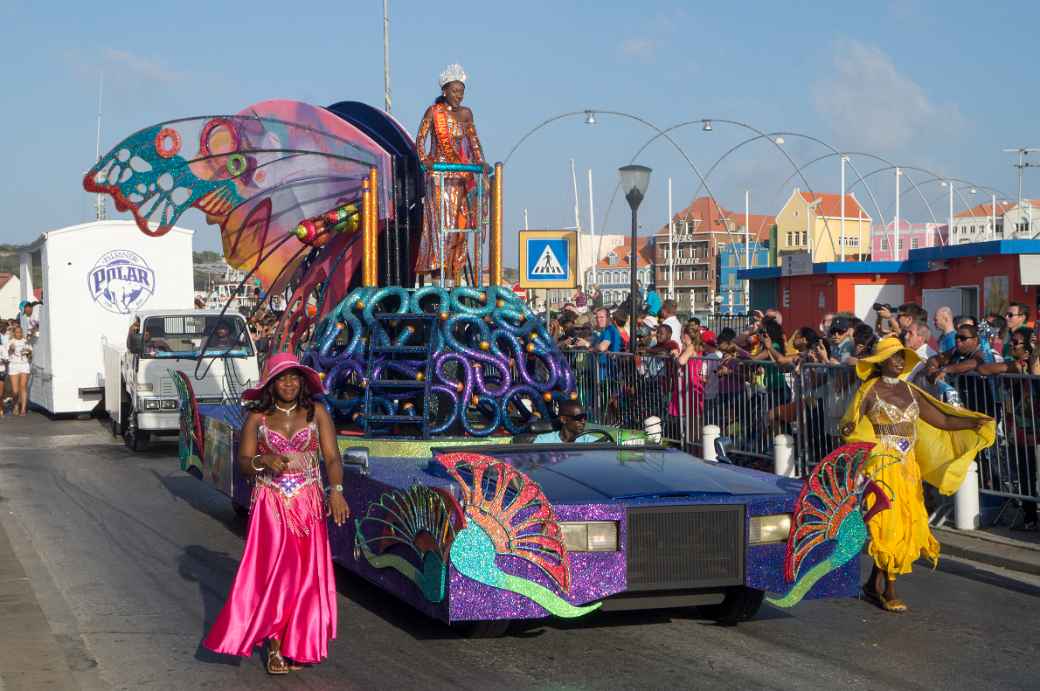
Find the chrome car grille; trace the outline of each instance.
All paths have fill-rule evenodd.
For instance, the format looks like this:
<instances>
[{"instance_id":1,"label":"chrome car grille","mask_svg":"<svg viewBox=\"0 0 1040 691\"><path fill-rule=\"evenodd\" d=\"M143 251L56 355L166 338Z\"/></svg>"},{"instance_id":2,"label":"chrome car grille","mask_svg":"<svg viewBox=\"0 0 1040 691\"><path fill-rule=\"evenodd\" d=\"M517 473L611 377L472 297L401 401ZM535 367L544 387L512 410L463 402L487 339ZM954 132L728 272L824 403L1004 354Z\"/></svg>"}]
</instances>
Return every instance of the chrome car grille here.
<instances>
[{"instance_id":1,"label":"chrome car grille","mask_svg":"<svg viewBox=\"0 0 1040 691\"><path fill-rule=\"evenodd\" d=\"M745 530L744 521L744 507L740 505L708 505L647 508L630 508L627 513L627 574L629 591L716 587L742 584L744 579Z\"/></svg>"}]
</instances>

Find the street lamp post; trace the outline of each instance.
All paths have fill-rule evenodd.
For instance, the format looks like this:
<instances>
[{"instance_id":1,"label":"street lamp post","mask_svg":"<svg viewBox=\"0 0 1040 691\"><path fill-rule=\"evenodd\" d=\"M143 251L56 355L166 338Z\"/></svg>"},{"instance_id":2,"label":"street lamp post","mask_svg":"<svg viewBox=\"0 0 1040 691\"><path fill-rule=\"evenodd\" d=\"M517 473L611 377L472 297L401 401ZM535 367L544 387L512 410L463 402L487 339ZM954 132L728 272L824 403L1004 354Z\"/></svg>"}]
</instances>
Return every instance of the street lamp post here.
<instances>
[{"instance_id":1,"label":"street lamp post","mask_svg":"<svg viewBox=\"0 0 1040 691\"><path fill-rule=\"evenodd\" d=\"M637 275L637 239L638 219L637 214L638 208L644 197L648 187L651 169L641 165L627 165L619 168L621 188L631 209L631 245L629 259L630 281L630 308L629 312L630 326L630 347L633 354L637 353L636 323L638 316Z\"/></svg>"}]
</instances>

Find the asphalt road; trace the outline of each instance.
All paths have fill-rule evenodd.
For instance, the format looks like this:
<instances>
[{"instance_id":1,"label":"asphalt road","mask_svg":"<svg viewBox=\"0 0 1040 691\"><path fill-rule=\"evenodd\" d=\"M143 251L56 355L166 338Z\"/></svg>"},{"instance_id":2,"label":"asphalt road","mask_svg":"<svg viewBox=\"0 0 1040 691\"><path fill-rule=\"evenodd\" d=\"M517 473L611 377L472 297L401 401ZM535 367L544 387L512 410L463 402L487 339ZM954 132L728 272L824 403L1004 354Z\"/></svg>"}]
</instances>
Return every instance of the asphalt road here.
<instances>
[{"instance_id":1,"label":"asphalt road","mask_svg":"<svg viewBox=\"0 0 1040 691\"><path fill-rule=\"evenodd\" d=\"M34 415L0 423L0 689L40 688L133 689L319 689L446 688L615 689L638 688L973 688L1036 688L1040 631L1040 580L947 558L934 573L923 566L901 583L910 614L889 615L856 600L808 602L787 613L765 606L757 619L735 628L718 627L694 611L595 614L574 623L534 623L502 639L466 640L441 623L429 620L338 568L340 633L327 663L284 677L267 677L257 656L247 660L219 658L198 645L228 591L243 544L243 526L224 497L177 469L175 443L163 443L135 456L111 438L98 420L53 421Z\"/></svg>"}]
</instances>

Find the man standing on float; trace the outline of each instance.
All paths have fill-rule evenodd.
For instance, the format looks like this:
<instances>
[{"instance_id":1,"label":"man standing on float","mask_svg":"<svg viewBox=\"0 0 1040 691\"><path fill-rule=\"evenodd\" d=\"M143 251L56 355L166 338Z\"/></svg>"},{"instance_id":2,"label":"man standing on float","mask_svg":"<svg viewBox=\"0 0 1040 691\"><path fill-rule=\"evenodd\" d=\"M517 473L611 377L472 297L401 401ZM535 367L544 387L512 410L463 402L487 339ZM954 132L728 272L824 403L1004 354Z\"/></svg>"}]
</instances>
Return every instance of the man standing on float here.
<instances>
[{"instance_id":1,"label":"man standing on float","mask_svg":"<svg viewBox=\"0 0 1040 691\"><path fill-rule=\"evenodd\" d=\"M445 257L440 257L441 248L439 234L440 228L475 228L477 210L469 194L476 185L472 173L456 172L437 177L428 189L424 212L424 224L415 273L429 275L442 269L459 285L466 258L466 233L451 233L444 239ZM439 79L441 94L423 115L416 139L417 154L426 170L430 172L433 163L480 164L487 168L477 134L471 109L462 106L467 76L459 64L451 64L441 73ZM430 143L427 147L426 141L429 136ZM445 215L442 224L441 213Z\"/></svg>"}]
</instances>

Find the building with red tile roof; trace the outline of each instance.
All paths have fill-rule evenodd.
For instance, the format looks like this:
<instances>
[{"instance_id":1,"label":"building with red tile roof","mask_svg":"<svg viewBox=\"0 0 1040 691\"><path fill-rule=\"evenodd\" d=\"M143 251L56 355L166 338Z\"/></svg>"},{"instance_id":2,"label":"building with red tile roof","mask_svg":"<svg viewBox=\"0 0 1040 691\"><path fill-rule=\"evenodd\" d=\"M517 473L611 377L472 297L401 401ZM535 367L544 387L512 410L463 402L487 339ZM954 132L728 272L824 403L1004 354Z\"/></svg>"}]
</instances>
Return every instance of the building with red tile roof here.
<instances>
[{"instance_id":1,"label":"building with red tile roof","mask_svg":"<svg viewBox=\"0 0 1040 691\"><path fill-rule=\"evenodd\" d=\"M845 213L843 224L842 213L842 195L833 193L807 192L794 188L788 200L776 215L778 260L782 263L785 255L808 253L814 263L829 262L842 259L848 260L865 258L869 253L871 224L872 219L859 203L854 194L844 194Z\"/></svg>"},{"instance_id":2,"label":"building with red tile roof","mask_svg":"<svg viewBox=\"0 0 1040 691\"><path fill-rule=\"evenodd\" d=\"M596 264L597 284L602 292L605 305L612 306L620 304L630 290L631 238L626 238L622 244L612 249ZM654 260L654 237L637 237L636 276L644 291L653 283L652 269ZM586 270L585 285L593 285L591 268Z\"/></svg>"}]
</instances>

